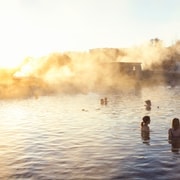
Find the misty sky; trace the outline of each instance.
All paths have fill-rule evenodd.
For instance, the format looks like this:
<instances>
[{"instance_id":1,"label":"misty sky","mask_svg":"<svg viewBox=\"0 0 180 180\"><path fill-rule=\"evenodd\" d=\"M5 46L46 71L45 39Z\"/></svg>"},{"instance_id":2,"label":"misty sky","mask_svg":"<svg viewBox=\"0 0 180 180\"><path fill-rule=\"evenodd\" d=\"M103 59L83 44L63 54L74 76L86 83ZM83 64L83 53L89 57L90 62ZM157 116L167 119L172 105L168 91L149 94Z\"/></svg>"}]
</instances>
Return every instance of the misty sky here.
<instances>
[{"instance_id":1,"label":"misty sky","mask_svg":"<svg viewBox=\"0 0 180 180\"><path fill-rule=\"evenodd\" d=\"M144 43L148 41L152 38L160 38L166 45L170 45L180 38L180 0L0 0L0 20L1 24L0 35L0 61L21 61L26 56L38 56L45 55L50 52L72 50L87 50L93 48L113 47L117 48L126 47L130 47Z\"/></svg>"}]
</instances>

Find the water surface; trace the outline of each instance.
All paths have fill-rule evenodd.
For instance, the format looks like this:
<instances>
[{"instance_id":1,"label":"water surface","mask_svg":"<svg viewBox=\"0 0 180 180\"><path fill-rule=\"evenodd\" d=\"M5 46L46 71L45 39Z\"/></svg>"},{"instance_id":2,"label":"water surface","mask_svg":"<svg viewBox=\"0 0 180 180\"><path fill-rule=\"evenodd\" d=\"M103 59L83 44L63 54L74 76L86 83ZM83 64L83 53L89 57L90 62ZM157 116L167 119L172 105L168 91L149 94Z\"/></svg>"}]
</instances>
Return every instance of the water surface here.
<instances>
[{"instance_id":1,"label":"water surface","mask_svg":"<svg viewBox=\"0 0 180 180\"><path fill-rule=\"evenodd\" d=\"M179 171L180 159L180 154L171 151L171 146L167 140L167 132L171 125L171 120L175 117L180 118L180 87L156 86L152 87L145 87L135 91L98 94L96 93L69 95L64 95L42 96L37 99L35 98L16 100L0 100L0 179L71 179L101 179L105 180L114 179L180 179ZM141 140L140 126L141 118L145 115L150 115L151 119L150 130L151 128L150 141L145 143ZM151 111L147 111L144 106L144 101L148 99L152 100L152 107ZM108 105L100 105L100 99L108 96Z\"/></svg>"}]
</instances>

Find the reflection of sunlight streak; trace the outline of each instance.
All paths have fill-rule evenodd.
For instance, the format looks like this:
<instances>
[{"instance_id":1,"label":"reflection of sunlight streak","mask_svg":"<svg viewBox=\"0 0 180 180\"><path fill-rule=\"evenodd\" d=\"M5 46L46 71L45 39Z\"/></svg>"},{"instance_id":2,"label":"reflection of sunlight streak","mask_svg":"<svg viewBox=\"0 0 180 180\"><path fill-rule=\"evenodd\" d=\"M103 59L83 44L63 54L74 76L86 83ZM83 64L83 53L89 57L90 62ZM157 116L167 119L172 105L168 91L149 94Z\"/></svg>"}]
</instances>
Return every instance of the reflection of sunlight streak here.
<instances>
[{"instance_id":1,"label":"reflection of sunlight streak","mask_svg":"<svg viewBox=\"0 0 180 180\"><path fill-rule=\"evenodd\" d=\"M15 129L13 128L17 129L16 128L18 129L18 126L21 125L23 119L27 118L27 115L25 109L22 107L16 106L14 103L14 105L7 108L7 113L11 114L13 118L11 121L8 121L4 124L8 127L6 128L11 128Z\"/></svg>"},{"instance_id":2,"label":"reflection of sunlight streak","mask_svg":"<svg viewBox=\"0 0 180 180\"><path fill-rule=\"evenodd\" d=\"M22 135L22 130L20 130L22 127L25 119L28 117L27 112L22 105L18 106L16 102L10 102L10 104L1 111L1 124L0 128L1 134L4 134L4 136L0 136L0 145L1 149L0 154L0 171L1 173L0 178L5 179L1 177L10 177L12 169L13 168L9 168L10 163L12 158L12 161L11 165L12 166L16 167L17 163L14 163L17 161L17 157L21 154L23 149L20 148L19 143L22 143L22 138L24 138ZM8 115L6 114L10 114L10 116ZM25 147L24 144L23 147Z\"/></svg>"}]
</instances>

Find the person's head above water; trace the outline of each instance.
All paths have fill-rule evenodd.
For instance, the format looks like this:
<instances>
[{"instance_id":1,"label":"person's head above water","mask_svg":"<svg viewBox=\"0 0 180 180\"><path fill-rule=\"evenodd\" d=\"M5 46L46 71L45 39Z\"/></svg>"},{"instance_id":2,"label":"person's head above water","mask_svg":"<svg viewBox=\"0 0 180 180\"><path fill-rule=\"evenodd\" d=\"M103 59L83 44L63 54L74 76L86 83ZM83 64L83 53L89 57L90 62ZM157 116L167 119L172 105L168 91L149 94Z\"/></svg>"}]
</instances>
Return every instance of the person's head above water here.
<instances>
[{"instance_id":1,"label":"person's head above water","mask_svg":"<svg viewBox=\"0 0 180 180\"><path fill-rule=\"evenodd\" d=\"M175 130L179 128L180 128L180 122L178 118L174 118L172 121L172 128Z\"/></svg>"},{"instance_id":2,"label":"person's head above water","mask_svg":"<svg viewBox=\"0 0 180 180\"><path fill-rule=\"evenodd\" d=\"M141 126L146 125L148 125L150 122L150 116L145 116L141 119L143 120L141 124Z\"/></svg>"},{"instance_id":3,"label":"person's head above water","mask_svg":"<svg viewBox=\"0 0 180 180\"><path fill-rule=\"evenodd\" d=\"M145 101L146 105L151 106L151 100L147 100Z\"/></svg>"}]
</instances>

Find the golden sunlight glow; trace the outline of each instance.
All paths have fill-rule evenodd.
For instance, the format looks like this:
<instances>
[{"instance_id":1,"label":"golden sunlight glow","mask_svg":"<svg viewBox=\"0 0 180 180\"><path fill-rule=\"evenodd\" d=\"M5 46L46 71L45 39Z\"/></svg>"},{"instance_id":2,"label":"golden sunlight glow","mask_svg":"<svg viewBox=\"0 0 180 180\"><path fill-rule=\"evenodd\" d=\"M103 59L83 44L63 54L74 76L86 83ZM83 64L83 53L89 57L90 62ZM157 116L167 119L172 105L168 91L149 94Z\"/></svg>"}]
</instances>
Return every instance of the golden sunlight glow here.
<instances>
[{"instance_id":1,"label":"golden sunlight glow","mask_svg":"<svg viewBox=\"0 0 180 180\"><path fill-rule=\"evenodd\" d=\"M24 65L20 68L20 70L15 73L14 76L17 77L24 77L29 75L32 70L32 68L30 64L28 63Z\"/></svg>"},{"instance_id":2,"label":"golden sunlight glow","mask_svg":"<svg viewBox=\"0 0 180 180\"><path fill-rule=\"evenodd\" d=\"M17 53L13 53L10 49L9 52L0 53L0 68L15 68L19 66L22 62L24 58L24 56Z\"/></svg>"},{"instance_id":3,"label":"golden sunlight glow","mask_svg":"<svg viewBox=\"0 0 180 180\"><path fill-rule=\"evenodd\" d=\"M48 55L48 54L53 52L53 48L52 50L48 45L34 45L35 42L34 41L30 42L32 41L25 42L24 47L22 43L23 41L23 37L18 39L16 38L12 39L18 43L13 46L14 47L1 47L1 43L0 46L0 48L2 48L2 50L0 53L0 68L15 68L19 67L22 63L27 57L31 57L36 58ZM19 40L19 44L18 42Z\"/></svg>"}]
</instances>

